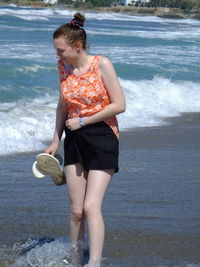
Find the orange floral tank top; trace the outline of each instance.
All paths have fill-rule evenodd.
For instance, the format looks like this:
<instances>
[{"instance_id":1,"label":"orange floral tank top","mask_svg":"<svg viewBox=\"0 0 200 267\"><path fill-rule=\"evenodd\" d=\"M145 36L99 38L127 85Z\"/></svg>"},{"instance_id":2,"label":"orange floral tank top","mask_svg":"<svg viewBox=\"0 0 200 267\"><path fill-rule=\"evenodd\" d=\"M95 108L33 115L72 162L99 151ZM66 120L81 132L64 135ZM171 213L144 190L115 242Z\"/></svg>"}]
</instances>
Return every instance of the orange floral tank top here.
<instances>
[{"instance_id":1,"label":"orange floral tank top","mask_svg":"<svg viewBox=\"0 0 200 267\"><path fill-rule=\"evenodd\" d=\"M91 63L88 71L80 75L76 75L72 73L67 69L62 60L58 60L58 67L60 82L61 94L67 106L68 114L69 118L90 116L104 109L110 102L109 96L103 82L99 79L98 74L99 70L98 63L100 56L94 56ZM118 122L115 116L104 121L110 126L117 138L119 138Z\"/></svg>"}]
</instances>

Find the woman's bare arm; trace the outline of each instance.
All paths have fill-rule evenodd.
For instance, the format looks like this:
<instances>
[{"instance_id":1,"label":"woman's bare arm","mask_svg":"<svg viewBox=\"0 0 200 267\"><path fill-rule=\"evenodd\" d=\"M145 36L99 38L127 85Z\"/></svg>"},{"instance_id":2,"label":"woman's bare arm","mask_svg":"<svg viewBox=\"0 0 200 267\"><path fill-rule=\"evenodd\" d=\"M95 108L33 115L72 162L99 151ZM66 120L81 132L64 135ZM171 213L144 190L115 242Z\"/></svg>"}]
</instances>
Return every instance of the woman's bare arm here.
<instances>
[{"instance_id":1,"label":"woman's bare arm","mask_svg":"<svg viewBox=\"0 0 200 267\"><path fill-rule=\"evenodd\" d=\"M107 90L111 103L104 108L103 110L98 112L93 115L86 117L83 118L83 122L85 125L90 124L97 123L95 122L103 121L125 111L125 98L123 92L119 83L119 81L114 68L113 65L109 59L105 57L101 57L99 63L100 77L102 80ZM68 120L67 120L66 124L71 130L75 130L79 128L80 128L79 122L77 118L73 118Z\"/></svg>"},{"instance_id":2,"label":"woman's bare arm","mask_svg":"<svg viewBox=\"0 0 200 267\"><path fill-rule=\"evenodd\" d=\"M59 100L56 111L56 122L53 139L52 142L45 150L46 153L53 154L53 156L58 148L59 144L59 143L61 139L65 125L65 122L67 118L67 110L66 105L63 100L62 96L60 94Z\"/></svg>"},{"instance_id":3,"label":"woman's bare arm","mask_svg":"<svg viewBox=\"0 0 200 267\"><path fill-rule=\"evenodd\" d=\"M109 59L105 57L101 57L100 61L99 62L99 66L101 78L107 90L111 102L107 107L106 105L105 109L89 117L85 117L84 120L85 124L89 124L99 122L97 121L102 121L125 111L125 98L123 92L119 83L119 81L114 68L113 65Z\"/></svg>"}]
</instances>

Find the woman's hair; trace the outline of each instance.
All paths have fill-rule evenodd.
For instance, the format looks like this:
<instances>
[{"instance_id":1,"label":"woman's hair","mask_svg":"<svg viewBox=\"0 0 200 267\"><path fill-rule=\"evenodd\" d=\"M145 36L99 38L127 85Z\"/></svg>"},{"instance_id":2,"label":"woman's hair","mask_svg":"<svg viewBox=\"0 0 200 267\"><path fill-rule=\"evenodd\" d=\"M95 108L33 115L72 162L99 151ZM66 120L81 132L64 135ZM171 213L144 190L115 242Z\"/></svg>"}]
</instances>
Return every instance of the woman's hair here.
<instances>
[{"instance_id":1,"label":"woman's hair","mask_svg":"<svg viewBox=\"0 0 200 267\"><path fill-rule=\"evenodd\" d=\"M79 13L75 13L74 18L75 19L72 19L70 23L64 24L57 28L53 34L53 39L55 39L61 36L64 36L69 44L73 46L77 41L80 41L82 43L83 49L86 49L86 45L87 37L85 30L83 28L85 20L85 16L83 14Z\"/></svg>"}]
</instances>

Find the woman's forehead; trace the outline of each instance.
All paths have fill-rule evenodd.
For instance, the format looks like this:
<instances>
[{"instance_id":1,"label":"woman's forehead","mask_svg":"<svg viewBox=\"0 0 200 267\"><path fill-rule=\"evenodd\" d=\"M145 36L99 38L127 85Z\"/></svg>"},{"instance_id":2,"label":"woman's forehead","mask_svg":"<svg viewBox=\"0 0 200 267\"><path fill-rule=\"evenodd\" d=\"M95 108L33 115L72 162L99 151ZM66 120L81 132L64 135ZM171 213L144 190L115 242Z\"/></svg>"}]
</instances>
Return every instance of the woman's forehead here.
<instances>
[{"instance_id":1,"label":"woman's forehead","mask_svg":"<svg viewBox=\"0 0 200 267\"><path fill-rule=\"evenodd\" d=\"M67 44L66 39L65 38L61 36L62 37L59 37L55 39L53 39L53 41L54 47L59 48L66 48Z\"/></svg>"}]
</instances>

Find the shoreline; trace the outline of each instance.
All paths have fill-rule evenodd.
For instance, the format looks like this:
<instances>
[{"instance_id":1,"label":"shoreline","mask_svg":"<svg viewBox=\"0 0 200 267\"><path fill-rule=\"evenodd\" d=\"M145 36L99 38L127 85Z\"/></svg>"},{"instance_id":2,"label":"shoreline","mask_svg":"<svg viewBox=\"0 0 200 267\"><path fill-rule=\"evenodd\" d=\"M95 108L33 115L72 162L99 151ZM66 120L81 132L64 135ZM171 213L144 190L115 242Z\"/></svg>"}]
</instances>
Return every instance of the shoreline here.
<instances>
[{"instance_id":1,"label":"shoreline","mask_svg":"<svg viewBox=\"0 0 200 267\"><path fill-rule=\"evenodd\" d=\"M170 144L178 147L181 139L186 141L183 143L185 147L191 146L197 147L196 144L200 144L200 137L197 132L200 127L200 112L183 112L180 116L170 117L166 117L164 122L168 123L164 125L152 126L144 126L134 127L127 129L120 130L120 150L131 149L145 148L146 149L152 147L152 140L154 140L154 149L161 148L166 148ZM20 157L24 158L29 157L33 157L39 153L42 153L43 149L42 147L40 150L28 151L18 152L14 152L7 154L1 154L0 159L4 161L7 157L12 158ZM56 154L63 155L63 144L64 140L62 139L58 150ZM188 139L185 135L186 131L189 134L186 136L193 136L192 140ZM45 146L48 146L52 141L44 141ZM174 132L174 136L173 141L170 137ZM172 141L167 142L168 138ZM177 136L175 133L178 133ZM196 139L196 142L193 140ZM183 131L181 130L186 129Z\"/></svg>"},{"instance_id":2,"label":"shoreline","mask_svg":"<svg viewBox=\"0 0 200 267\"><path fill-rule=\"evenodd\" d=\"M11 2L13 3L7 3L9 2L0 3L0 8L1 6L5 6L16 5L17 7L21 7L42 8L49 8L56 9L54 8L73 10L77 9L83 12L93 12L112 13L116 13L135 16L153 16L170 19L193 19L200 20L200 10L190 10L189 12L185 12L180 9L176 8L165 8L161 7L157 8L139 7L122 6L102 7L95 7L93 8L82 5L76 6L75 4L73 5L54 5L48 4L41 2L32 2L32 3L25 1L20 2L22 3Z\"/></svg>"}]
</instances>

